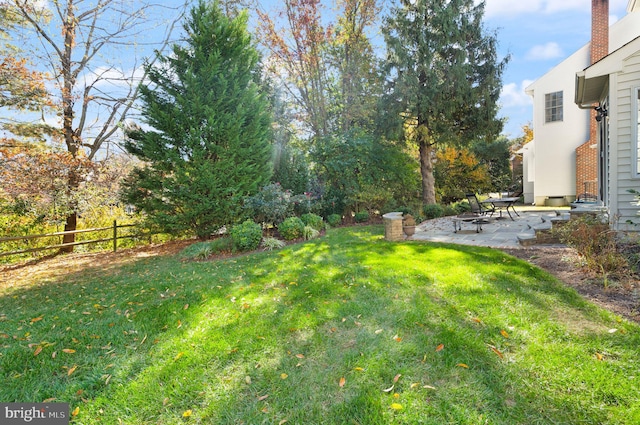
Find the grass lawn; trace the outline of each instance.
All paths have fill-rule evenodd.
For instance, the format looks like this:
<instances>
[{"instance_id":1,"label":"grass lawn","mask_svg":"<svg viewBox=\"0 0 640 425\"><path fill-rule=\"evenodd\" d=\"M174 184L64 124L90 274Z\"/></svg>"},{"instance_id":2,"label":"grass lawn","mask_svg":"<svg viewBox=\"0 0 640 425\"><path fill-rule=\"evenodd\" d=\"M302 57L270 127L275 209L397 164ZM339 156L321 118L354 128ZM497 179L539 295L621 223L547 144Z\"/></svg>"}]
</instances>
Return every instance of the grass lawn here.
<instances>
[{"instance_id":1,"label":"grass lawn","mask_svg":"<svg viewBox=\"0 0 640 425\"><path fill-rule=\"evenodd\" d=\"M208 262L181 262L178 256L145 258L106 270L91 268L56 278L41 278L28 287L0 288L0 402L69 402L75 414L71 422L86 424L474 424L640 424L640 327L590 304L542 270L492 249L421 243L391 243L383 240L381 226L332 229L326 237L279 250Z\"/></svg>"}]
</instances>

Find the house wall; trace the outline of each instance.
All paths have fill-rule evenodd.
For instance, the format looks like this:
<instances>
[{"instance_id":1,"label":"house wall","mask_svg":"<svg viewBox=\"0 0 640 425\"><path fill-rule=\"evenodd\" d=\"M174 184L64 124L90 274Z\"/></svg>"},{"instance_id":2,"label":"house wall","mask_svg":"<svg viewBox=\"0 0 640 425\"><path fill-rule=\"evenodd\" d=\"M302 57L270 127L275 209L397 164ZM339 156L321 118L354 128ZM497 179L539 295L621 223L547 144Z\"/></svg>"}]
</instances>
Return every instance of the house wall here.
<instances>
[{"instance_id":1,"label":"house wall","mask_svg":"<svg viewBox=\"0 0 640 425\"><path fill-rule=\"evenodd\" d=\"M533 202L537 205L543 205L548 197L567 197L567 201L572 201L575 196L575 178L576 172L575 149L589 139L589 112L578 108L573 101L574 96L575 72L587 67L590 62L590 53L588 44L546 74L526 89L533 98L534 102L533 107L534 113L533 124L535 139L535 160L533 165L535 178L533 194ZM545 123L545 94L563 91L563 121Z\"/></svg>"},{"instance_id":2,"label":"house wall","mask_svg":"<svg viewBox=\"0 0 640 425\"><path fill-rule=\"evenodd\" d=\"M536 205L543 205L548 197L562 196L569 202L575 200L575 193L581 193L581 188L576 189L576 149L589 140L590 111L580 109L574 104L575 84L575 73L590 66L590 44L587 44L527 88L526 92L533 97L533 124L536 147L534 164L533 201ZM609 51L614 51L640 35L640 13L636 11L625 16L610 27ZM545 124L544 120L545 104L545 94L563 90L564 121Z\"/></svg>"},{"instance_id":3,"label":"house wall","mask_svg":"<svg viewBox=\"0 0 640 425\"><path fill-rule=\"evenodd\" d=\"M610 126L610 145L612 149L610 153L610 184L609 188L610 200L610 212L615 219L614 224L618 230L639 230L637 226L629 225L627 221L639 222L638 207L632 204L634 196L627 190L631 189L640 190L640 178L636 177L633 163L635 144L636 130L632 127L637 117L634 111L636 104L633 98L636 94L636 89L640 87L640 50L624 60L623 71L610 76L610 86L612 90L610 94L611 102L609 128Z\"/></svg>"}]
</instances>

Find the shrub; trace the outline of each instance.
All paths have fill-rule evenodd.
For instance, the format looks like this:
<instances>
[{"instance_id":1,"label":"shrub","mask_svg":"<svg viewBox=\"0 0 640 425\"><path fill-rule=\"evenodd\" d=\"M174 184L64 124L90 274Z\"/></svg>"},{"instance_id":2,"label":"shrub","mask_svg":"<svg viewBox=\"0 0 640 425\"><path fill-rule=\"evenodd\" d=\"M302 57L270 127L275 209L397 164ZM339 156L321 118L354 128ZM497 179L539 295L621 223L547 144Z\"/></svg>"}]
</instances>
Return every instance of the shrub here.
<instances>
[{"instance_id":1,"label":"shrub","mask_svg":"<svg viewBox=\"0 0 640 425\"><path fill-rule=\"evenodd\" d=\"M460 214L471 211L471 206L467 200L462 200L464 201L459 201L450 205L455 210L457 214Z\"/></svg>"},{"instance_id":2,"label":"shrub","mask_svg":"<svg viewBox=\"0 0 640 425\"><path fill-rule=\"evenodd\" d=\"M224 252L231 252L233 243L230 237L222 237L211 241L202 242L191 244L180 252L179 257L185 260L204 260L217 253Z\"/></svg>"},{"instance_id":3,"label":"shrub","mask_svg":"<svg viewBox=\"0 0 640 425\"><path fill-rule=\"evenodd\" d=\"M432 219L442 217L444 214L444 209L441 205L435 204L429 204L424 206L423 211L426 219Z\"/></svg>"},{"instance_id":4,"label":"shrub","mask_svg":"<svg viewBox=\"0 0 640 425\"><path fill-rule=\"evenodd\" d=\"M256 195L244 198L244 207L248 210L250 215L256 222L270 225L274 225L282 221L292 213L294 201L289 191L284 190L278 182L264 186Z\"/></svg>"},{"instance_id":5,"label":"shrub","mask_svg":"<svg viewBox=\"0 0 640 425\"><path fill-rule=\"evenodd\" d=\"M309 240L315 238L319 236L320 232L313 227L311 226L305 226L303 230L303 237L305 240Z\"/></svg>"},{"instance_id":6,"label":"shrub","mask_svg":"<svg viewBox=\"0 0 640 425\"><path fill-rule=\"evenodd\" d=\"M444 207L443 216L447 217L448 216L453 216L459 214L457 210L453 206L449 205Z\"/></svg>"},{"instance_id":7,"label":"shrub","mask_svg":"<svg viewBox=\"0 0 640 425\"><path fill-rule=\"evenodd\" d=\"M590 216L584 216L578 218L572 219L563 225L559 227L554 228L554 233L559 237L560 241L574 248L583 257L585 265L588 269L605 276L622 277L621 274L627 269L628 263L625 257L618 252L615 234L606 223L596 217Z\"/></svg>"},{"instance_id":8,"label":"shrub","mask_svg":"<svg viewBox=\"0 0 640 425\"><path fill-rule=\"evenodd\" d=\"M282 222L278 226L278 230L281 236L286 240L291 240L301 238L303 235L304 228L305 226L301 219L297 217L289 217Z\"/></svg>"},{"instance_id":9,"label":"shrub","mask_svg":"<svg viewBox=\"0 0 640 425\"><path fill-rule=\"evenodd\" d=\"M264 250L269 251L282 248L286 245L284 241L278 239L270 236L266 236L268 237L264 237L261 244Z\"/></svg>"},{"instance_id":10,"label":"shrub","mask_svg":"<svg viewBox=\"0 0 640 425\"><path fill-rule=\"evenodd\" d=\"M326 219L328 224L333 227L337 226L342 223L342 217L338 214L329 214Z\"/></svg>"},{"instance_id":11,"label":"shrub","mask_svg":"<svg viewBox=\"0 0 640 425\"><path fill-rule=\"evenodd\" d=\"M322 217L318 215L311 213L307 213L309 214L304 214L300 217L303 222L306 226L309 226L319 231L323 229L324 225L324 223Z\"/></svg>"},{"instance_id":12,"label":"shrub","mask_svg":"<svg viewBox=\"0 0 640 425\"><path fill-rule=\"evenodd\" d=\"M239 225L236 225L231 228L230 235L233 242L233 246L236 250L243 251L247 251L257 249L262 238L262 229L260 225L251 220L247 220Z\"/></svg>"},{"instance_id":13,"label":"shrub","mask_svg":"<svg viewBox=\"0 0 640 425\"><path fill-rule=\"evenodd\" d=\"M355 214L355 219L356 223L363 223L369 221L369 214L367 211L363 211Z\"/></svg>"}]
</instances>

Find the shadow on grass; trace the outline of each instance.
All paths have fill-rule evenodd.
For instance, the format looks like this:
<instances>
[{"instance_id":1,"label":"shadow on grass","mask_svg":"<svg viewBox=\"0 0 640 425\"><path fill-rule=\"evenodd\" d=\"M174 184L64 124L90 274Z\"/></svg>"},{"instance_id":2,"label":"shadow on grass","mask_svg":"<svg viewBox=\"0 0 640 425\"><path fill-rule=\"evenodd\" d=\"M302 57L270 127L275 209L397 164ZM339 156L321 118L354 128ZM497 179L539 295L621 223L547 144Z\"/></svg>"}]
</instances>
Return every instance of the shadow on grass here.
<instances>
[{"instance_id":1,"label":"shadow on grass","mask_svg":"<svg viewBox=\"0 0 640 425\"><path fill-rule=\"evenodd\" d=\"M178 423L184 412L191 411L193 419L209 423L353 423L382 424L391 423L602 423L638 410L638 389L628 378L639 333L634 325L617 323L619 339L608 332L616 319L600 312L544 272L495 250L447 245L383 242L380 227L331 231L326 238L272 252L205 263L182 263L173 258L146 259L104 276L81 273L0 299L2 364L2 401L41 401L52 398L81 407L81 422ZM608 362L596 361L596 346L611 356ZM581 323L579 332L572 328L576 320ZM599 382L607 375L609 384Z\"/></svg>"}]
</instances>

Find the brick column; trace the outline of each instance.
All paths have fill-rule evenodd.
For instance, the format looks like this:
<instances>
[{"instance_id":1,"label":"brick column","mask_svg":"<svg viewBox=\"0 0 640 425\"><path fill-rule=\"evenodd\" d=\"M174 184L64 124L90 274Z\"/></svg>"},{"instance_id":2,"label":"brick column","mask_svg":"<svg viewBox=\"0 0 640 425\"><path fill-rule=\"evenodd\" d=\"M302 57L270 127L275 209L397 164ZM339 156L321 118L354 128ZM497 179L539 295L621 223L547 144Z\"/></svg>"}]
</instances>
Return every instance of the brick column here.
<instances>
[{"instance_id":1,"label":"brick column","mask_svg":"<svg viewBox=\"0 0 640 425\"><path fill-rule=\"evenodd\" d=\"M593 109L590 114L590 132L588 141L576 149L576 197L588 190L592 190L585 186L595 186L597 189L598 171L597 126L596 113ZM592 0L591 54L591 63L592 65L608 55L609 51L609 0Z\"/></svg>"}]
</instances>

